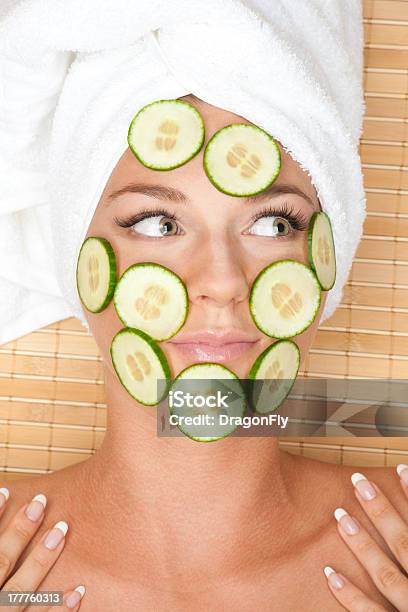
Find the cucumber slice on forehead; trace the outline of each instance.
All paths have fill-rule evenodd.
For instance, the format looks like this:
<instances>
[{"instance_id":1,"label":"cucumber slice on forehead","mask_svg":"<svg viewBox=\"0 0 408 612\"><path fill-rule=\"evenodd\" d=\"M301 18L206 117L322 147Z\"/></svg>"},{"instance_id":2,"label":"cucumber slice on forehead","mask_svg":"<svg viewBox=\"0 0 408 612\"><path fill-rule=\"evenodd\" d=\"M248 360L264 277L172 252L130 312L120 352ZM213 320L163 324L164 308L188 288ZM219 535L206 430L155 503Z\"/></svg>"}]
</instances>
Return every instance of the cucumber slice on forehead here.
<instances>
[{"instance_id":1,"label":"cucumber slice on forehead","mask_svg":"<svg viewBox=\"0 0 408 612\"><path fill-rule=\"evenodd\" d=\"M140 330L132 328L123 328L112 339L110 350L113 365L122 385L133 398L144 405L156 405L164 398L170 385L170 369L163 351L151 337Z\"/></svg>"},{"instance_id":2,"label":"cucumber slice on forehead","mask_svg":"<svg viewBox=\"0 0 408 612\"><path fill-rule=\"evenodd\" d=\"M249 300L250 312L255 323L262 332L269 336L277 338L289 338L302 332L310 326L314 320L320 307L321 297L321 288L313 271L302 263L295 260L288 259L276 261L265 268L258 274L252 285Z\"/></svg>"},{"instance_id":3,"label":"cucumber slice on forehead","mask_svg":"<svg viewBox=\"0 0 408 612\"><path fill-rule=\"evenodd\" d=\"M202 147L205 137L205 130L203 118L197 109L187 102L175 99L173 100L159 100L146 105L140 109L131 122L128 132L128 143L130 148L139 161L146 167L156 170L171 170L184 164L197 154Z\"/></svg>"},{"instance_id":4,"label":"cucumber slice on forehead","mask_svg":"<svg viewBox=\"0 0 408 612\"><path fill-rule=\"evenodd\" d=\"M300 365L300 351L297 345L291 340L278 340L262 352L255 361L249 373L248 378L254 382L250 385L251 393L251 401L255 412L262 413L266 413L274 410L280 406L289 393L295 381Z\"/></svg>"},{"instance_id":5,"label":"cucumber slice on forehead","mask_svg":"<svg viewBox=\"0 0 408 612\"><path fill-rule=\"evenodd\" d=\"M171 414L179 416L177 427L186 435L195 441L208 442L224 438L233 432L238 426L234 421L223 423L218 418L220 414L230 417L243 417L246 406L246 399L244 390L238 377L230 370L224 366L214 363L198 363L190 366L181 371L172 384L169 395L169 410ZM189 423L179 418L181 417L204 417L208 415L208 423ZM179 405L180 401L180 395L175 395L178 391L185 399L183 405ZM186 393L191 395L189 407L187 404Z\"/></svg>"},{"instance_id":6,"label":"cucumber slice on forehead","mask_svg":"<svg viewBox=\"0 0 408 612\"><path fill-rule=\"evenodd\" d=\"M108 306L113 296L117 280L117 267L115 254L111 245L105 238L95 237L89 237L83 242L78 256L76 272L76 280L78 293L81 301L88 311L95 313L101 312Z\"/></svg>"},{"instance_id":7,"label":"cucumber slice on forehead","mask_svg":"<svg viewBox=\"0 0 408 612\"><path fill-rule=\"evenodd\" d=\"M248 196L257 194L267 189L276 179L280 171L281 163L281 156L279 148L275 140L267 132L256 126L249 124L231 124L222 128L215 133L205 147L203 163L205 171L209 179L217 189L231 196Z\"/></svg>"},{"instance_id":8,"label":"cucumber slice on forehead","mask_svg":"<svg viewBox=\"0 0 408 612\"><path fill-rule=\"evenodd\" d=\"M330 219L324 211L314 212L310 220L308 231L308 252L310 265L314 272L323 290L329 290L333 287L336 277L336 261L334 241Z\"/></svg>"},{"instance_id":9,"label":"cucumber slice on forehead","mask_svg":"<svg viewBox=\"0 0 408 612\"><path fill-rule=\"evenodd\" d=\"M114 294L114 304L118 315L125 326L141 329L158 341L166 340L175 335L184 324L188 313L188 296L186 288L180 277L166 267L155 263L144 262L130 266L122 275L117 284Z\"/></svg>"}]
</instances>

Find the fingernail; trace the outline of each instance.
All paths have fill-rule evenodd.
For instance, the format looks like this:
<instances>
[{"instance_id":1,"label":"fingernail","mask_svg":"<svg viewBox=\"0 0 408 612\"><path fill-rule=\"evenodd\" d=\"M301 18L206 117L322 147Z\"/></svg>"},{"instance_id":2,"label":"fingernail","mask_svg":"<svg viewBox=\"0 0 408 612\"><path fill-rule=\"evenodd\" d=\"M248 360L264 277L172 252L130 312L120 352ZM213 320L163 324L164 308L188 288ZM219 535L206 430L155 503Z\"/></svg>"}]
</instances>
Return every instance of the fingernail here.
<instances>
[{"instance_id":1,"label":"fingernail","mask_svg":"<svg viewBox=\"0 0 408 612\"><path fill-rule=\"evenodd\" d=\"M55 524L53 528L47 535L44 541L44 545L49 549L55 549L66 534L68 530L68 524L64 521L60 521Z\"/></svg>"},{"instance_id":2,"label":"fingernail","mask_svg":"<svg viewBox=\"0 0 408 612\"><path fill-rule=\"evenodd\" d=\"M338 508L334 511L334 515L336 519L347 534L353 535L359 532L359 527L352 517L342 508Z\"/></svg>"},{"instance_id":3,"label":"fingernail","mask_svg":"<svg viewBox=\"0 0 408 612\"><path fill-rule=\"evenodd\" d=\"M29 519L35 522L40 518L43 513L45 507L47 502L45 495L41 494L37 494L32 500L29 506L26 508L25 513Z\"/></svg>"},{"instance_id":4,"label":"fingernail","mask_svg":"<svg viewBox=\"0 0 408 612\"><path fill-rule=\"evenodd\" d=\"M4 505L9 498L9 491L6 487L2 487L1 489L0 487L0 493L4 494L1 496L0 497L0 508Z\"/></svg>"},{"instance_id":5,"label":"fingernail","mask_svg":"<svg viewBox=\"0 0 408 612\"><path fill-rule=\"evenodd\" d=\"M68 608L74 608L82 598L85 593L86 589L83 585L79 585L81 586L76 587L74 591L66 598L65 602Z\"/></svg>"},{"instance_id":6,"label":"fingernail","mask_svg":"<svg viewBox=\"0 0 408 612\"><path fill-rule=\"evenodd\" d=\"M374 488L364 475L360 473L353 473L351 477L352 482L358 491L361 496L364 500L368 501L376 497L376 492Z\"/></svg>"},{"instance_id":7,"label":"fingernail","mask_svg":"<svg viewBox=\"0 0 408 612\"><path fill-rule=\"evenodd\" d=\"M408 485L408 465L404 464L399 464L396 469L397 469L397 472L403 482L407 485Z\"/></svg>"},{"instance_id":8,"label":"fingernail","mask_svg":"<svg viewBox=\"0 0 408 612\"><path fill-rule=\"evenodd\" d=\"M341 589L344 585L345 583L341 576L336 573L329 565L324 568L324 572L329 581L333 587L337 589Z\"/></svg>"}]
</instances>

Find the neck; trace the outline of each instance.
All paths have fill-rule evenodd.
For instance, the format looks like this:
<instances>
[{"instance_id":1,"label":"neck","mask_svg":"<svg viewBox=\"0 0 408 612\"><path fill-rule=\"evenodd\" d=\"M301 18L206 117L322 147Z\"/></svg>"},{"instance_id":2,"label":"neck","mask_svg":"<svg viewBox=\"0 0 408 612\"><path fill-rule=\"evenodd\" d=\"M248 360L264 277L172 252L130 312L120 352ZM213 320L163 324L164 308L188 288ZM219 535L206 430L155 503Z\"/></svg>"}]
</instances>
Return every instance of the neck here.
<instances>
[{"instance_id":1,"label":"neck","mask_svg":"<svg viewBox=\"0 0 408 612\"><path fill-rule=\"evenodd\" d=\"M107 413L107 429L102 445L88 463L90 499L89 512L94 513L93 521L105 525L121 524L120 532L113 535L109 557L116 554L122 559L125 546L127 568L134 560L141 578L142 566L147 581L154 567L154 574L167 580L177 564L183 571L183 580L205 574L208 580L227 573L236 576L242 566L260 569L260 559L270 567L284 552L295 533L287 528L290 520L294 526L301 523L301 509L296 508L296 493L298 472L295 468L296 458L280 450L276 438L232 437L209 443L196 442L184 436L170 438L157 435L156 408L139 405L125 391L112 371L105 369L105 382ZM129 552L129 537L135 544Z\"/></svg>"}]
</instances>

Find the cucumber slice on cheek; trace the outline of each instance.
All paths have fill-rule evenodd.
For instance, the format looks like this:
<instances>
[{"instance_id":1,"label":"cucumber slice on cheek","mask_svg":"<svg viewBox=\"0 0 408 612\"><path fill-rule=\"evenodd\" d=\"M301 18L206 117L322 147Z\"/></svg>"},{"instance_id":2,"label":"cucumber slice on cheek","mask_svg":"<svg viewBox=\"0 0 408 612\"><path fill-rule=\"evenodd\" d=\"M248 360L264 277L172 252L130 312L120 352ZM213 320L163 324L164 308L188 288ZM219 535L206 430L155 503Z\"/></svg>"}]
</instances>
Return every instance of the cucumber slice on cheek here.
<instances>
[{"instance_id":1,"label":"cucumber slice on cheek","mask_svg":"<svg viewBox=\"0 0 408 612\"><path fill-rule=\"evenodd\" d=\"M246 406L246 399L244 390L239 379L231 370L219 364L211 363L199 363L188 367L181 371L174 381L170 391L169 412L173 415L177 415L178 419L177 426L185 435L196 441L203 442L215 441L224 438L233 432L238 426L234 421L234 417L243 418ZM198 417L199 420L208 417L208 423L202 422L195 423L191 421L191 417ZM224 415L228 417L228 422L224 423L219 419L219 415ZM174 394L178 391L182 394L183 402ZM187 393L193 397L188 401L186 397ZM213 405L216 401L219 405Z\"/></svg>"},{"instance_id":2,"label":"cucumber slice on cheek","mask_svg":"<svg viewBox=\"0 0 408 612\"><path fill-rule=\"evenodd\" d=\"M230 124L217 131L208 142L205 148L203 161L204 169L209 179L218 190L226 194L239 197L254 195L267 189L276 179L279 173L281 165L281 156L279 148L276 142L267 132L256 126L248 124Z\"/></svg>"},{"instance_id":3,"label":"cucumber slice on cheek","mask_svg":"<svg viewBox=\"0 0 408 612\"><path fill-rule=\"evenodd\" d=\"M128 143L130 148L139 161L145 166L154 170L167 171L178 167L186 163L201 150L205 137L205 128L203 118L197 109L187 102L176 99L172 100L158 100L143 107L135 116L130 125L128 133Z\"/></svg>"},{"instance_id":4,"label":"cucumber slice on cheek","mask_svg":"<svg viewBox=\"0 0 408 612\"><path fill-rule=\"evenodd\" d=\"M272 411L279 407L288 395L295 381L300 365L300 351L297 345L291 340L278 340L262 352L255 361L249 373L248 378L252 381L250 385L250 392L251 402L255 412L262 413L267 413Z\"/></svg>"},{"instance_id":5,"label":"cucumber slice on cheek","mask_svg":"<svg viewBox=\"0 0 408 612\"><path fill-rule=\"evenodd\" d=\"M78 256L76 274L77 289L81 301L87 310L94 313L99 313L107 307L112 299L117 281L117 267L115 254L111 245L108 240L98 237L89 237L83 242Z\"/></svg>"},{"instance_id":6,"label":"cucumber slice on cheek","mask_svg":"<svg viewBox=\"0 0 408 612\"><path fill-rule=\"evenodd\" d=\"M114 295L114 304L118 315L125 326L141 329L158 341L166 340L175 335L184 324L188 314L188 296L186 288L181 278L167 268L158 264L146 262L132 265L123 273L116 287Z\"/></svg>"},{"instance_id":7,"label":"cucumber slice on cheek","mask_svg":"<svg viewBox=\"0 0 408 612\"><path fill-rule=\"evenodd\" d=\"M147 334L140 330L131 328L123 328L113 338L110 349L112 362L120 381L129 394L139 402L145 405L156 405L164 398L168 391L170 383L170 369L164 353L154 340ZM158 380L163 381L163 389L159 389Z\"/></svg>"},{"instance_id":8,"label":"cucumber slice on cheek","mask_svg":"<svg viewBox=\"0 0 408 612\"><path fill-rule=\"evenodd\" d=\"M262 332L269 336L277 338L289 338L302 332L310 326L314 320L320 307L321 297L321 288L314 273L304 264L294 260L288 259L274 262L262 270L255 279L251 289L249 300L250 312L255 323Z\"/></svg>"},{"instance_id":9,"label":"cucumber slice on cheek","mask_svg":"<svg viewBox=\"0 0 408 612\"><path fill-rule=\"evenodd\" d=\"M311 267L314 271L319 282L323 290L329 290L333 287L336 277L336 262L334 242L330 219L324 211L314 212L310 220L308 232L308 248L309 262Z\"/></svg>"}]
</instances>

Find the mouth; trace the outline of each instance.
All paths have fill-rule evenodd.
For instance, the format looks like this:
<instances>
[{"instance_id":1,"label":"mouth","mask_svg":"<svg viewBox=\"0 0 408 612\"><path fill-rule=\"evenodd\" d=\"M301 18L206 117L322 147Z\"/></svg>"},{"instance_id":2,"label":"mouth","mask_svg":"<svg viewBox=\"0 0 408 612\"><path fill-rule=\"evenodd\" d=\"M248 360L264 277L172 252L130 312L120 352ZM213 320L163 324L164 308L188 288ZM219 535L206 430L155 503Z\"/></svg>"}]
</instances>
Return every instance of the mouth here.
<instances>
[{"instance_id":1,"label":"mouth","mask_svg":"<svg viewBox=\"0 0 408 612\"><path fill-rule=\"evenodd\" d=\"M219 363L233 360L238 358L255 347L260 339L250 337L240 330L231 329L219 331L215 330L207 330L203 332L190 333L181 335L175 340L168 341L167 344L174 346L177 351L183 355L198 362L204 362L208 361Z\"/></svg>"}]
</instances>

